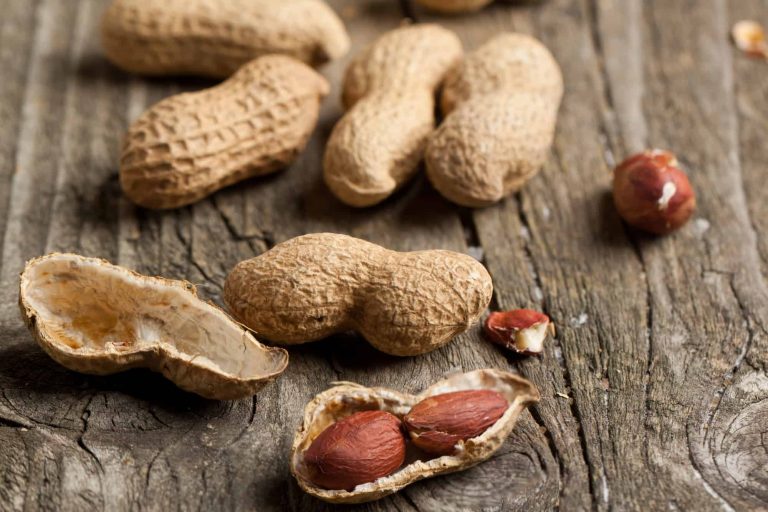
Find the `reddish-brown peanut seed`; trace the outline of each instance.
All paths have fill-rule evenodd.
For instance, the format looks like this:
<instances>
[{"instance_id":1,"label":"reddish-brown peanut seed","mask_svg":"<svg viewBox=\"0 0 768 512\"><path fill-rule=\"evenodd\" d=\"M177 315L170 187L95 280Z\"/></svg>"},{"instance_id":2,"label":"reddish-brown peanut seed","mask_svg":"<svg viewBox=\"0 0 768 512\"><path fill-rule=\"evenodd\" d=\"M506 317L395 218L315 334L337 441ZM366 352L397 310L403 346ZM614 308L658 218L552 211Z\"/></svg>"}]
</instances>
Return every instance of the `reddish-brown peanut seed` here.
<instances>
[{"instance_id":1,"label":"reddish-brown peanut seed","mask_svg":"<svg viewBox=\"0 0 768 512\"><path fill-rule=\"evenodd\" d=\"M530 309L517 309L508 311L491 313L487 318L483 326L483 332L488 340L522 354L539 354L543 349L543 343L548 334L554 335L554 325L547 315Z\"/></svg>"},{"instance_id":2,"label":"reddish-brown peanut seed","mask_svg":"<svg viewBox=\"0 0 768 512\"><path fill-rule=\"evenodd\" d=\"M630 157L616 167L613 178L613 195L616 208L621 217L629 224L644 231L660 235L667 234L679 228L687 222L695 210L696 202L695 195L687 176L679 167L675 157L671 152L660 150L649 150Z\"/></svg>"},{"instance_id":3,"label":"reddish-brown peanut seed","mask_svg":"<svg viewBox=\"0 0 768 512\"><path fill-rule=\"evenodd\" d=\"M509 404L499 392L491 390L465 390L437 395L427 398L416 404L404 418L403 422L414 444L426 452L435 455L447 455L455 452L457 443L480 435L497 421L504 414Z\"/></svg>"},{"instance_id":4,"label":"reddish-brown peanut seed","mask_svg":"<svg viewBox=\"0 0 768 512\"><path fill-rule=\"evenodd\" d=\"M401 421L390 413L376 410L356 413L333 424L324 430L313 442L304 454L304 459L308 472L308 477L315 485L328 489L339 489L352 490L358 485L371 482L395 472L403 463L405 456L405 439L401 430Z\"/></svg>"}]
</instances>

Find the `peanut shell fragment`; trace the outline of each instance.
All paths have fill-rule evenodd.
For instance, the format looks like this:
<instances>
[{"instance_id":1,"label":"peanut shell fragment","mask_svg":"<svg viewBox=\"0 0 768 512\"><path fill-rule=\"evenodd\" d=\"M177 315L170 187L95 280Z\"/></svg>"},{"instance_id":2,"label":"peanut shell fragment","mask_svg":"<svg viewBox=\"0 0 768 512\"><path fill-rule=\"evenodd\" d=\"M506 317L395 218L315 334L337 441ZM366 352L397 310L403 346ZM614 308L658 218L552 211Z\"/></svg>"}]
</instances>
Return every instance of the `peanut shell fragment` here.
<instances>
[{"instance_id":1,"label":"peanut shell fragment","mask_svg":"<svg viewBox=\"0 0 768 512\"><path fill-rule=\"evenodd\" d=\"M199 299L194 286L187 282L144 276L100 259L70 254L54 253L29 261L20 277L19 303L22 317L38 343L54 360L71 370L96 375L106 375L134 368L146 368L161 373L179 387L207 398L226 400L251 396L279 375L287 367L288 357L286 350L263 346L244 328L218 308Z\"/></svg>"}]
</instances>

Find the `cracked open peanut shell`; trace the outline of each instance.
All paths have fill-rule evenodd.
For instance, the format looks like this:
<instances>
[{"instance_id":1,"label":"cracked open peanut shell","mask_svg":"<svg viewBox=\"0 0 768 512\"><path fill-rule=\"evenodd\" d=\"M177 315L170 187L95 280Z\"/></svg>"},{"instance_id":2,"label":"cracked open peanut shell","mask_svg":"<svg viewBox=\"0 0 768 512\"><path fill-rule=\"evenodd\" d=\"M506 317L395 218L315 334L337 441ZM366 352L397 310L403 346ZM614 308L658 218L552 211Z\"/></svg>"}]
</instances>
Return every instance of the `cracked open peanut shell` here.
<instances>
[{"instance_id":1,"label":"cracked open peanut shell","mask_svg":"<svg viewBox=\"0 0 768 512\"><path fill-rule=\"evenodd\" d=\"M343 382L319 394L306 405L303 422L295 436L290 459L291 471L302 489L310 495L331 503L362 503L378 499L395 492L419 480L442 474L464 470L487 459L502 446L503 442L511 432L521 412L527 405L537 402L541 396L534 385L522 377L497 369L484 369L451 376L434 384L417 395L408 394L385 388L369 388L353 383ZM486 390L497 391L509 404L502 416L479 435L459 442L453 454L440 456L430 455L409 443L404 464L393 473L370 482L357 485L351 490L328 490L315 485L310 478L310 472L305 460L305 454L314 441L327 427L357 412L375 410L388 412L401 419L406 416L416 404L430 397L463 390Z\"/></svg>"},{"instance_id":2,"label":"cracked open peanut shell","mask_svg":"<svg viewBox=\"0 0 768 512\"><path fill-rule=\"evenodd\" d=\"M263 346L242 326L217 307L198 298L195 287L188 282L141 275L103 260L71 254L54 253L29 261L21 275L19 301L22 318L42 348L56 361L69 369L87 374L106 375L141 366L160 373L183 389L211 399L235 399L253 395L285 370L289 357L284 349Z\"/></svg>"}]
</instances>

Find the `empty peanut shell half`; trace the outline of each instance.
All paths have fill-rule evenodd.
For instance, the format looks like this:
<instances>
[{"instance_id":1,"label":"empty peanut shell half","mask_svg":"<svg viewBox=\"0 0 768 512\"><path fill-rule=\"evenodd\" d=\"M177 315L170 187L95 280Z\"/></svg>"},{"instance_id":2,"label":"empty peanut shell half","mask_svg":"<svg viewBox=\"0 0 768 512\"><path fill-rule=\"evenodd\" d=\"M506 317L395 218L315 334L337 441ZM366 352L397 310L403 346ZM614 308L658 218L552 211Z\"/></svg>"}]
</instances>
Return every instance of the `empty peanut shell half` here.
<instances>
[{"instance_id":1,"label":"empty peanut shell half","mask_svg":"<svg viewBox=\"0 0 768 512\"><path fill-rule=\"evenodd\" d=\"M385 388L370 388L352 383L342 383L319 394L306 406L303 421L295 436L290 459L291 471L304 491L322 500L334 503L360 503L375 500L398 491L412 483L425 478L466 469L487 459L501 447L506 438L511 432L521 412L525 407L538 401L540 396L534 385L522 377L497 369L485 369L454 375L436 383L417 395L412 395ZM404 464L395 472L371 482L358 485L352 490L330 490L317 487L308 477L308 469L304 462L304 454L318 435L330 425L356 412L368 410L384 410L402 419L414 405L426 398L451 392L471 389L492 390L499 392L510 405L501 417L479 436L462 441L454 454L439 456L429 455L410 445Z\"/></svg>"},{"instance_id":2,"label":"empty peanut shell half","mask_svg":"<svg viewBox=\"0 0 768 512\"><path fill-rule=\"evenodd\" d=\"M142 275L99 259L70 254L55 253L29 261L21 275L19 300L22 317L40 345L55 361L72 370L89 374L104 375L139 367L159 372L181 388L211 399L234 399L252 395L283 372L289 362L286 350L263 346L248 331L218 308L199 299L194 286L186 282Z\"/></svg>"}]
</instances>

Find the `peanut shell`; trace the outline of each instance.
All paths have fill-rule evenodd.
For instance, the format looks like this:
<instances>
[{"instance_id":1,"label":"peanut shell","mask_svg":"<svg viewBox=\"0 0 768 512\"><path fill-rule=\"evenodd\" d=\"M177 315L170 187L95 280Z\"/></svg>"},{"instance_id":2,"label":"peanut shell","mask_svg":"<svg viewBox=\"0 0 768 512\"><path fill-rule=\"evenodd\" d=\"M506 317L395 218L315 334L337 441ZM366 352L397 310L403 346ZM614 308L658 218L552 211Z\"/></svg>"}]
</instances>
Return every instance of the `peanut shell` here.
<instances>
[{"instance_id":1,"label":"peanut shell","mask_svg":"<svg viewBox=\"0 0 768 512\"><path fill-rule=\"evenodd\" d=\"M321 233L300 236L279 244L262 255L239 263L228 275L224 288L224 300L235 317L260 335L276 343L297 344L317 340L348 329L358 331L377 349L393 355L416 355L436 349L470 327L487 307L492 295L492 280L483 265L469 256L449 251L435 250L399 253L347 235Z\"/></svg>"},{"instance_id":2,"label":"peanut shell","mask_svg":"<svg viewBox=\"0 0 768 512\"><path fill-rule=\"evenodd\" d=\"M540 396L535 386L523 378L505 371L493 369L484 369L451 376L431 386L417 395L413 395L379 387L371 388L352 383L341 383L317 395L305 408L303 422L295 435L290 457L290 468L300 487L310 495L331 503L361 503L375 500L398 491L416 481L438 475L464 470L489 458L499 449L513 429L519 415L525 407L538 401ZM389 475L368 483L358 485L352 490L328 490L315 486L307 477L307 468L304 462L304 454L315 438L329 425L356 412L367 410L380 410L389 412L400 418L406 415L413 406L427 397L469 389L485 389L499 391L510 405L501 417L479 436L461 442L455 454L440 456L433 456L420 452L414 452L400 469Z\"/></svg>"},{"instance_id":3,"label":"peanut shell","mask_svg":"<svg viewBox=\"0 0 768 512\"><path fill-rule=\"evenodd\" d=\"M448 199L461 205L473 207L487 206L520 189L544 164L553 140L558 108L563 91L563 83L559 67L549 51L534 38L520 34L507 33L495 37L466 58L447 78L440 102L446 119L430 137L425 156L428 177L436 189Z\"/></svg>"},{"instance_id":4,"label":"peanut shell","mask_svg":"<svg viewBox=\"0 0 768 512\"><path fill-rule=\"evenodd\" d=\"M70 254L55 253L29 261L21 275L19 301L22 318L42 348L61 365L78 372L99 375L106 375L141 366L160 373L183 389L211 399L235 399L253 395L280 374L287 367L288 357L286 350L263 346L248 331L218 308L199 299L194 286L187 282L144 276L100 259Z\"/></svg>"},{"instance_id":5,"label":"peanut shell","mask_svg":"<svg viewBox=\"0 0 768 512\"><path fill-rule=\"evenodd\" d=\"M247 64L222 84L203 91L180 94L163 100L146 111L130 128L125 140L120 163L120 181L125 194L138 205L150 208L174 208L193 203L222 188L248 178L273 172L289 165L303 149L317 122L321 100L328 92L329 86L326 80L309 67L289 57L273 55L259 58Z\"/></svg>"},{"instance_id":6,"label":"peanut shell","mask_svg":"<svg viewBox=\"0 0 768 512\"><path fill-rule=\"evenodd\" d=\"M105 52L110 61L126 71L151 75L186 74L227 77L248 61L267 54L285 54L311 65L319 64L344 55L349 49L349 38L341 21L329 6L320 0L114 0L106 10L102 22L102 41Z\"/></svg>"},{"instance_id":7,"label":"peanut shell","mask_svg":"<svg viewBox=\"0 0 768 512\"><path fill-rule=\"evenodd\" d=\"M327 143L323 164L325 182L336 197L348 205L359 207L371 206L380 202L413 177L423 156L428 136L434 129L434 94L448 70L458 62L462 53L461 43L455 34L437 25L421 24L399 28L386 33L355 58L346 71L341 99L348 111L336 125Z\"/></svg>"}]
</instances>

